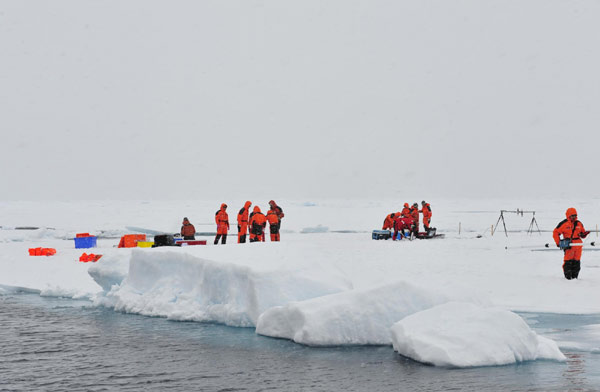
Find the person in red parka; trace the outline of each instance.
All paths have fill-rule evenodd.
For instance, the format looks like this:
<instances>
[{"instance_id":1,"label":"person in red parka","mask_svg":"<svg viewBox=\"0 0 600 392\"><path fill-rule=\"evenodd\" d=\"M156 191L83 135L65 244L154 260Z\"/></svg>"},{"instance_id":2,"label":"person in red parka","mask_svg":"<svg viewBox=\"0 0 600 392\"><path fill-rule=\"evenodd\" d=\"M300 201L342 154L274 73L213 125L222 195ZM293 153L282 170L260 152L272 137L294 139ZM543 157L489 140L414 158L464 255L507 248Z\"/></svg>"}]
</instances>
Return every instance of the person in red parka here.
<instances>
[{"instance_id":1,"label":"person in red parka","mask_svg":"<svg viewBox=\"0 0 600 392\"><path fill-rule=\"evenodd\" d=\"M407 235L405 231L411 232L414 231L413 228L414 221L409 217L406 217L398 216L394 223L394 234L392 238L394 240L398 239L398 232L399 232L404 236L406 237Z\"/></svg>"},{"instance_id":2,"label":"person in red parka","mask_svg":"<svg viewBox=\"0 0 600 392\"><path fill-rule=\"evenodd\" d=\"M239 212L237 217L238 227L238 243L246 243L246 237L248 230L249 209L252 203L249 201L247 201L244 206Z\"/></svg>"},{"instance_id":3,"label":"person in red parka","mask_svg":"<svg viewBox=\"0 0 600 392\"><path fill-rule=\"evenodd\" d=\"M269 224L270 230L270 238L272 242L276 241L280 241L280 236L279 232L280 220L277 214L274 210L270 209L267 214L266 218Z\"/></svg>"},{"instance_id":4,"label":"person in red parka","mask_svg":"<svg viewBox=\"0 0 600 392\"><path fill-rule=\"evenodd\" d=\"M220 238L222 238L222 244L226 244L227 234L230 226L229 224L228 215L226 211L227 206L224 202L221 206L220 210L217 211L215 215L215 219L217 226L217 233L214 242L215 245L218 244Z\"/></svg>"},{"instance_id":5,"label":"person in red parka","mask_svg":"<svg viewBox=\"0 0 600 392\"><path fill-rule=\"evenodd\" d=\"M590 232L585 230L583 224L577 218L577 213L576 209L571 207L567 209L566 214L567 219L561 221L553 231L553 238L558 248L560 245L561 235L563 240L570 240L570 244L563 248L564 252L564 257L563 270L566 280L577 279L580 269L580 263L583 243L582 238L585 238Z\"/></svg>"},{"instance_id":6,"label":"person in red parka","mask_svg":"<svg viewBox=\"0 0 600 392\"><path fill-rule=\"evenodd\" d=\"M264 230L266 226L267 221L265 215L263 214L258 206L255 206L252 213L250 214L249 221L250 237L249 241L252 242L265 241L264 234Z\"/></svg>"},{"instance_id":7,"label":"person in red parka","mask_svg":"<svg viewBox=\"0 0 600 392\"><path fill-rule=\"evenodd\" d=\"M184 240L195 240L195 228L189 221L187 217L184 217L183 220L181 229L180 233L183 237Z\"/></svg>"}]
</instances>

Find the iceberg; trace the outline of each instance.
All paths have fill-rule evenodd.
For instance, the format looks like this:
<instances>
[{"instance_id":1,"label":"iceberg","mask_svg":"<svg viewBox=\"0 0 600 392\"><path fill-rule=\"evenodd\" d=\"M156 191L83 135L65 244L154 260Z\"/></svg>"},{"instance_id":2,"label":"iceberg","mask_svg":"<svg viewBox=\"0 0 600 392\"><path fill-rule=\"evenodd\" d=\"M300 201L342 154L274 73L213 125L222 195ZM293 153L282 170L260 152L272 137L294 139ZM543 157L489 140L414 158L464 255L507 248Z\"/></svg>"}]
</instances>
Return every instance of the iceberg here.
<instances>
[{"instance_id":1,"label":"iceberg","mask_svg":"<svg viewBox=\"0 0 600 392\"><path fill-rule=\"evenodd\" d=\"M486 308L470 303L450 302L410 315L392 326L393 349L402 355L423 363L447 367L468 367L502 365L538 359L565 361L566 359L554 341L536 334L519 315L506 310L494 308Z\"/></svg>"},{"instance_id":2,"label":"iceberg","mask_svg":"<svg viewBox=\"0 0 600 392\"><path fill-rule=\"evenodd\" d=\"M120 276L118 269L108 263L99 263L94 269L92 275L105 289L110 288L105 294L105 298L97 299L102 305L111 306L118 311L145 315L166 317L174 320L219 322L230 326L247 327L254 327L260 314L269 308L279 305L348 290L352 288L351 283L340 276L330 276L324 271L319 278L314 274L307 274L300 269L284 268L266 270L228 262L218 262L201 258L180 249L166 251L154 249L150 251L136 250L132 252L127 275L120 284L115 284Z\"/></svg>"},{"instance_id":3,"label":"iceberg","mask_svg":"<svg viewBox=\"0 0 600 392\"><path fill-rule=\"evenodd\" d=\"M399 282L368 290L354 290L287 304L269 309L259 317L256 329L257 333L267 336L290 339L297 343L313 346L352 345L391 345L390 328L394 323L408 315L448 301L444 295L421 289L407 282Z\"/></svg>"}]
</instances>

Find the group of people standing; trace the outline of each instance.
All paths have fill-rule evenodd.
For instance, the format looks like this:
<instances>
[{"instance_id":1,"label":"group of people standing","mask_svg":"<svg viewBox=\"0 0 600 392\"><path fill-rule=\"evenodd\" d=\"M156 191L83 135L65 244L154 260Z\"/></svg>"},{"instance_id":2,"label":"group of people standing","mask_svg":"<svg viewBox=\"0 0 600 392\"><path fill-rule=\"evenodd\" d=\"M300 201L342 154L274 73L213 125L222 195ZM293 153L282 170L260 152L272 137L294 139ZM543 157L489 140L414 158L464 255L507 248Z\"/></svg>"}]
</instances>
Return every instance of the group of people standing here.
<instances>
[{"instance_id":1,"label":"group of people standing","mask_svg":"<svg viewBox=\"0 0 600 392\"><path fill-rule=\"evenodd\" d=\"M245 243L248 232L250 233L249 242L254 242L265 241L265 232L266 224L269 224L271 242L280 241L280 233L281 221L284 216L283 209L277 205L272 199L269 203L269 209L266 216L262 213L259 206L254 207L252 213L250 213L251 202L248 200L240 210L237 217L238 227L238 243ZM229 219L227 211L227 204L223 203L215 214L215 221L217 225L217 230L214 242L215 246L221 239L221 244L226 244L229 229L230 229ZM188 218L184 216L180 233L184 240L194 240L196 231L194 226L190 222Z\"/></svg>"},{"instance_id":2,"label":"group of people standing","mask_svg":"<svg viewBox=\"0 0 600 392\"><path fill-rule=\"evenodd\" d=\"M246 237L249 232L249 242L254 242L265 241L265 232L266 224L269 223L270 235L271 241L280 241L280 232L281 220L284 216L282 208L277 205L272 199L269 203L269 209L266 216L263 214L259 206L255 206L250 214L251 201L247 201L240 210L237 216L238 230L238 243L246 243ZM221 239L221 244L226 244L227 235L230 228L229 220L227 212L227 206L224 202L214 216L217 226L217 232L214 242L215 246Z\"/></svg>"},{"instance_id":3,"label":"group of people standing","mask_svg":"<svg viewBox=\"0 0 600 392\"><path fill-rule=\"evenodd\" d=\"M394 230L393 240L398 239L398 233L405 233L405 232L417 234L419 227L419 213L423 214L423 226L426 232L430 232L430 225L432 214L432 212L430 204L423 200L421 203L422 207L421 210L416 202L411 206L407 203L405 203L401 212L396 212L388 214L384 220L382 230Z\"/></svg>"}]
</instances>

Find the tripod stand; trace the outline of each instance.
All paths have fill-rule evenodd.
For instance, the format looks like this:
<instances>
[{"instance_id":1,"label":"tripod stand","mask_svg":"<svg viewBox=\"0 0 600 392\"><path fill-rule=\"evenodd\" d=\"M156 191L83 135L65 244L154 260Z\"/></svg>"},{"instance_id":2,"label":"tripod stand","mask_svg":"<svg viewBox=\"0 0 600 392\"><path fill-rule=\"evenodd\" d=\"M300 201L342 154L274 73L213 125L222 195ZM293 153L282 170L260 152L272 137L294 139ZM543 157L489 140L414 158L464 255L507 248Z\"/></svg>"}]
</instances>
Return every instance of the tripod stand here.
<instances>
[{"instance_id":1,"label":"tripod stand","mask_svg":"<svg viewBox=\"0 0 600 392\"><path fill-rule=\"evenodd\" d=\"M493 235L496 231L501 220L502 221L504 230L506 237L508 237L506 225L504 217L504 213L514 213L522 216L526 213L532 213L533 216L528 229L527 232L529 234L533 233L534 229L534 223L541 236L541 233L535 217L535 211L525 211L517 209L516 211L504 210L500 210L500 215L496 224L491 233Z\"/></svg>"},{"instance_id":2,"label":"tripod stand","mask_svg":"<svg viewBox=\"0 0 600 392\"><path fill-rule=\"evenodd\" d=\"M532 219L529 226L527 233L530 234L532 234L534 229L533 227L534 223L537 228L538 233L541 235L541 232L537 223L535 216L535 211L531 212L533 213Z\"/></svg>"},{"instance_id":3,"label":"tripod stand","mask_svg":"<svg viewBox=\"0 0 600 392\"><path fill-rule=\"evenodd\" d=\"M497 228L500 221L501 219L503 224L504 230L506 237L508 237L507 232L506 226L504 218L504 214L505 210L501 210L500 215L496 224L494 228L491 233L492 237L497 229Z\"/></svg>"}]
</instances>

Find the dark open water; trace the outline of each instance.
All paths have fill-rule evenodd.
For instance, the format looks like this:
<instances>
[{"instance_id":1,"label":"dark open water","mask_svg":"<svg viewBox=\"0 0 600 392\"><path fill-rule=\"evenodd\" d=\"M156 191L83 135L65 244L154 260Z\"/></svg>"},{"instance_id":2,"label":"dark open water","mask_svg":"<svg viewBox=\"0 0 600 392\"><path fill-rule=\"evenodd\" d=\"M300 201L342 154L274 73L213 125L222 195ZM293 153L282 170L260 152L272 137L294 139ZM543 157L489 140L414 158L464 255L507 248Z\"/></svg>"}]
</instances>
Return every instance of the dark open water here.
<instances>
[{"instance_id":1,"label":"dark open water","mask_svg":"<svg viewBox=\"0 0 600 392\"><path fill-rule=\"evenodd\" d=\"M445 369L419 364L396 354L391 347L309 348L287 341L258 336L251 329L226 327L220 325L186 322L174 322L163 319L117 313L109 309L89 307L89 302L40 297L32 294L0 295L0 391L219 391L443 391L600 391L600 353L569 351L567 363L539 361L507 366L464 369ZM585 324L600 324L600 316L565 316L528 314L526 318L538 332L556 329L565 332Z\"/></svg>"}]
</instances>

